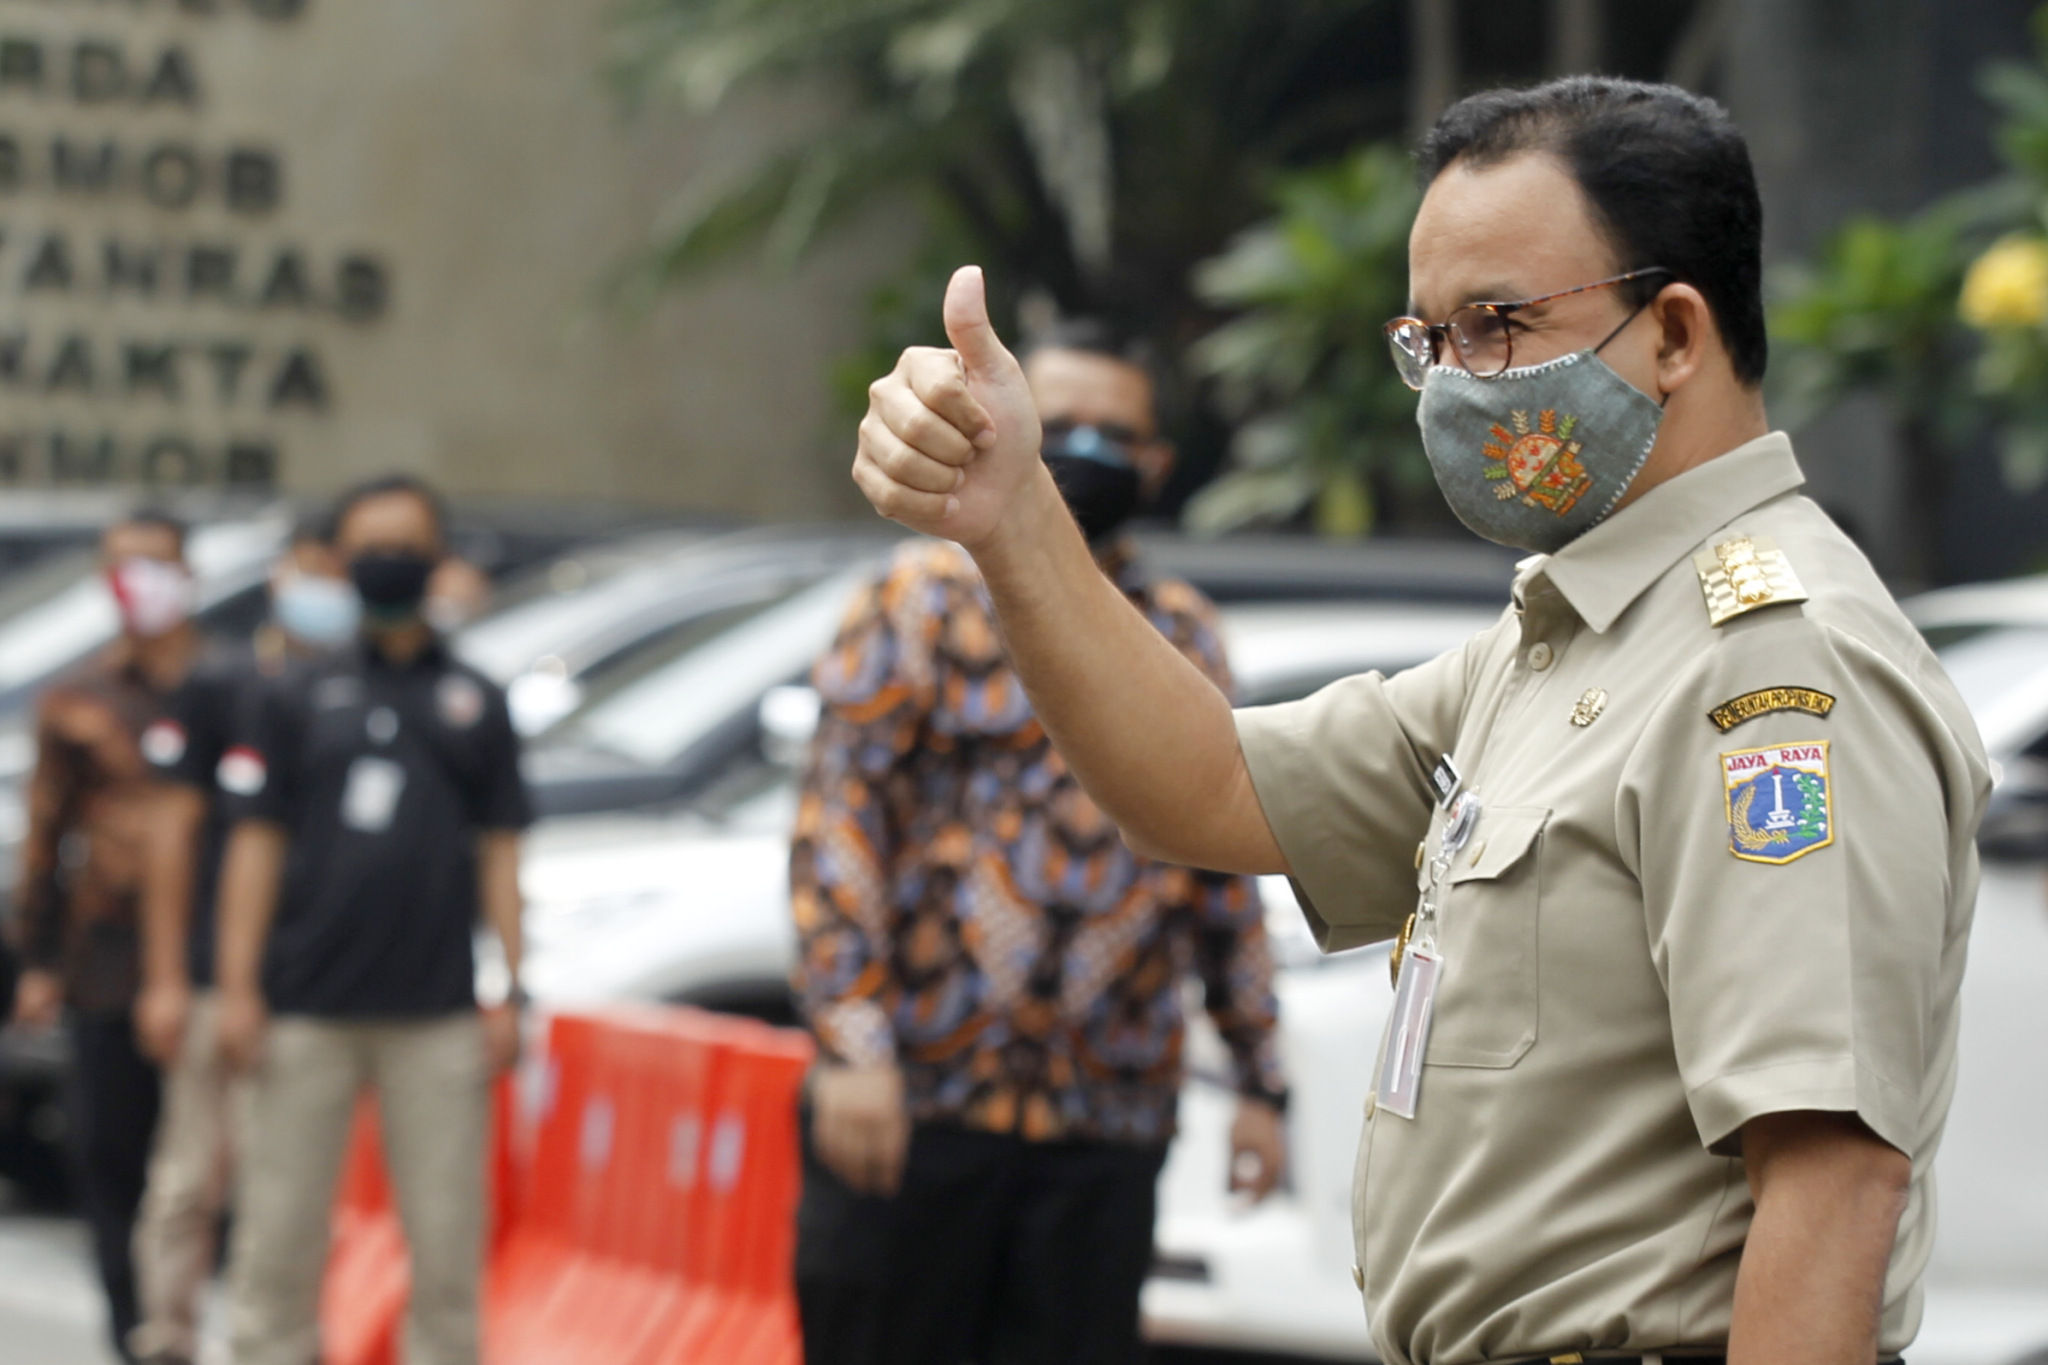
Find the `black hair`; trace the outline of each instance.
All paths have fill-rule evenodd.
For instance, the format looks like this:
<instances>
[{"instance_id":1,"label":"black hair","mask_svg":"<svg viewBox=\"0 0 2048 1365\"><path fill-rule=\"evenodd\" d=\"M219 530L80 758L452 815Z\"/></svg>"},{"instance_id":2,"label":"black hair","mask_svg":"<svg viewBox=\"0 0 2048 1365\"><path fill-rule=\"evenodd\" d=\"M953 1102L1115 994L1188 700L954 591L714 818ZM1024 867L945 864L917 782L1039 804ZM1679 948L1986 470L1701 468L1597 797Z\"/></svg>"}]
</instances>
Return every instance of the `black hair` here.
<instances>
[{"instance_id":1,"label":"black hair","mask_svg":"<svg viewBox=\"0 0 2048 1365\"><path fill-rule=\"evenodd\" d=\"M434 524L437 538L446 543L448 528L448 518L445 502L440 493L425 481L403 473L389 473L358 483L338 496L316 537L330 544L336 541L347 518L361 503L387 495L400 494L414 498L427 509Z\"/></svg>"},{"instance_id":2,"label":"black hair","mask_svg":"<svg viewBox=\"0 0 2048 1365\"><path fill-rule=\"evenodd\" d=\"M1722 105L1676 86L1596 76L1573 76L1528 88L1495 90L1470 96L1447 109L1417 148L1418 169L1425 190L1447 166L1462 160L1484 167L1525 152L1547 152L1561 159L1604 226L1624 271L1660 265L1673 273L1635 283L1635 303L1645 303L1671 281L1689 283L1706 298L1739 380L1754 386L1764 377L1768 352L1761 283L1762 206L1746 143Z\"/></svg>"},{"instance_id":3,"label":"black hair","mask_svg":"<svg viewBox=\"0 0 2048 1365\"><path fill-rule=\"evenodd\" d=\"M1020 365L1046 351L1067 351L1107 358L1131 366L1145 375L1152 390L1155 423L1166 424L1170 378L1156 350L1144 340L1124 332L1105 319L1092 316L1065 317L1026 333L1015 352Z\"/></svg>"},{"instance_id":4,"label":"black hair","mask_svg":"<svg viewBox=\"0 0 2048 1365\"><path fill-rule=\"evenodd\" d=\"M185 553L190 529L186 520L164 507L152 504L137 507L113 525L161 530L170 534L176 542L177 552L181 556Z\"/></svg>"}]
</instances>

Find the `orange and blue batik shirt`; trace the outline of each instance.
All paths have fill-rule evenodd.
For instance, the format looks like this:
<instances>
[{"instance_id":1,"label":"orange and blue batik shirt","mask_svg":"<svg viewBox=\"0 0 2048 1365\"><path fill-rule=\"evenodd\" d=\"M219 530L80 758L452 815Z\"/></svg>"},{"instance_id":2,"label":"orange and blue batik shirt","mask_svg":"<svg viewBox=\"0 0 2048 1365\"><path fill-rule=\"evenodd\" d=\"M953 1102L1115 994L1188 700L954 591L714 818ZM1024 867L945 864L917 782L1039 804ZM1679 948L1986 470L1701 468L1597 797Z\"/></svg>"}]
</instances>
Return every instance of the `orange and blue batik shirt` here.
<instances>
[{"instance_id":1,"label":"orange and blue batik shirt","mask_svg":"<svg viewBox=\"0 0 2048 1365\"><path fill-rule=\"evenodd\" d=\"M913 1116L1042 1141L1083 1139L1162 1145L1173 1135L1184 1042L1181 982L1198 974L1207 1009L1230 1051L1240 1092L1277 1099L1284 1093L1275 1044L1277 1007L1259 897L1251 879L1163 865L1134 855L1055 753L1001 647L990 599L970 559L955 546L922 541L905 547L858 599L814 677L825 708L804 786L792 857L793 911L802 945L794 985L823 1053L845 1064L901 1066ZM1132 603L1226 693L1231 684L1210 603L1186 583L1147 580L1126 555L1112 569Z\"/></svg>"}]
</instances>

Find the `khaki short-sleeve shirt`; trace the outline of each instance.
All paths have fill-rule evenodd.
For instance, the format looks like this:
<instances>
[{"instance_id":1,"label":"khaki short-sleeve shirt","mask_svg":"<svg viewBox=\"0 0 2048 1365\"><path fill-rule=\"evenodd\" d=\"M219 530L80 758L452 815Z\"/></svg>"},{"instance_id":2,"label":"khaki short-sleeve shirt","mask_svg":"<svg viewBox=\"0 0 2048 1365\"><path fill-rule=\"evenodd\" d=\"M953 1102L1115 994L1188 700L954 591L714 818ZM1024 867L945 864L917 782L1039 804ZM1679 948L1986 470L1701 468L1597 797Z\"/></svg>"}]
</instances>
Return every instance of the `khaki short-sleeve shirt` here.
<instances>
[{"instance_id":1,"label":"khaki short-sleeve shirt","mask_svg":"<svg viewBox=\"0 0 2048 1365\"><path fill-rule=\"evenodd\" d=\"M1958 992L1978 876L1973 836L1990 785L1973 720L1936 661L1854 546L1809 499L1788 440L1774 433L1660 486L1556 555L1524 562L1502 621L1444 658L1393 678L1355 677L1296 704L1239 712L1238 731L1257 791L1322 945L1330 951L1394 936L1413 909L1445 826L1429 776L1449 754L1482 812L1443 878L1437 939L1444 960L1414 1119L1368 1108L1353 1194L1357 1247L1374 1341L1393 1365L1465 1365L1583 1351L1655 1351L1726 1343L1739 1257L1753 1210L1738 1150L1741 1125L1768 1112L1848 1111L1914 1160L1914 1182L1885 1287L1881 1348L1896 1355L1914 1335L1934 1225L1930 1166L1953 1086Z\"/></svg>"}]
</instances>

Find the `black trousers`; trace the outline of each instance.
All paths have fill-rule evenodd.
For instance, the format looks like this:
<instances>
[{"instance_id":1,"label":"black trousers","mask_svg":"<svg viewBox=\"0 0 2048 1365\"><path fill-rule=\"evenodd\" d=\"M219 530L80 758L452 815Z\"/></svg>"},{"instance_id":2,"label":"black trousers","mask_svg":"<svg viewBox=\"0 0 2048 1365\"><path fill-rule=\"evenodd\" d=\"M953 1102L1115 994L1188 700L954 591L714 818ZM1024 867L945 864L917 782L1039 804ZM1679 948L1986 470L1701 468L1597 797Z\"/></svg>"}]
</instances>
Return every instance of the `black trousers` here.
<instances>
[{"instance_id":1,"label":"black trousers","mask_svg":"<svg viewBox=\"0 0 2048 1365\"><path fill-rule=\"evenodd\" d=\"M160 1104L160 1073L137 1049L131 1015L75 1015L70 1025L74 1056L69 1083L70 1144L79 1192L108 1306L116 1352L128 1360L127 1337L140 1320L132 1245Z\"/></svg>"},{"instance_id":2,"label":"black trousers","mask_svg":"<svg viewBox=\"0 0 2048 1365\"><path fill-rule=\"evenodd\" d=\"M798 1225L797 1284L807 1365L1125 1365L1141 1358L1137 1301L1151 1261L1157 1182L1165 1151L1095 1143L1031 1144L1015 1138L937 1126L920 1126L913 1135L901 1191L893 1199L858 1196L819 1163L807 1145Z\"/></svg>"}]
</instances>

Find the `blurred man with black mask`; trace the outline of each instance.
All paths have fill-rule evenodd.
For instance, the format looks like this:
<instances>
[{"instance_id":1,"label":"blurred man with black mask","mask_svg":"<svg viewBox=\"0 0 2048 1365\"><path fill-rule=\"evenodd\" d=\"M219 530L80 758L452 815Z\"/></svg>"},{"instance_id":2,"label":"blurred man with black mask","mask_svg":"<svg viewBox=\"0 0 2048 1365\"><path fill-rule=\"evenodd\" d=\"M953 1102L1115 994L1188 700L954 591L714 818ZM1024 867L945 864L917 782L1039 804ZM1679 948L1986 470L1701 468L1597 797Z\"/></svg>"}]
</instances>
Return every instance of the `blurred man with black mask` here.
<instances>
[{"instance_id":1,"label":"blurred man with black mask","mask_svg":"<svg viewBox=\"0 0 2048 1365\"><path fill-rule=\"evenodd\" d=\"M300 1365L319 1357L318 1305L329 1213L359 1091L377 1093L385 1150L411 1251L412 1282L405 1355L415 1365L475 1365L490 1080L516 1060L519 1032L519 832L530 818L503 691L450 656L422 612L427 583L446 550L440 499L420 482L393 476L345 494L335 515L335 548L362 603L358 643L289 669L257 693L218 769L232 828L220 889L219 1032L223 1052L251 1083L231 1263L231 1327L236 1365ZM501 939L513 986L508 1000L480 1011L474 991L473 926L485 920Z\"/></svg>"},{"instance_id":2,"label":"blurred man with black mask","mask_svg":"<svg viewBox=\"0 0 2048 1365\"><path fill-rule=\"evenodd\" d=\"M1136 1358L1139 1292L1150 1264L1157 1174L1174 1131L1184 1025L1179 1002L1184 976L1199 973L1208 1009L1230 1049L1239 1104L1226 1180L1259 1199L1282 1174L1284 1086L1275 1051L1276 1006L1259 900L1251 882L1140 860L1073 780L1030 708L997 632L979 573L956 545L909 543L857 602L815 676L825 710L803 794L792 857L792 907L802 945L795 985L821 1057L812 1079L796 1270L807 1359L814 1365L956 1365L965 1360L1088 1365ZM1100 326L1073 323L1038 341L1024 362L1044 430L1042 456L1105 574L1143 618L1225 691L1231 686L1211 607L1190 585L1143 574L1124 528L1170 473L1174 452L1158 433L1153 377Z\"/></svg>"},{"instance_id":3,"label":"blurred man with black mask","mask_svg":"<svg viewBox=\"0 0 2048 1365\"><path fill-rule=\"evenodd\" d=\"M216 1265L217 1237L231 1169L233 1088L216 1039L215 902L227 827L218 771L246 700L292 665L355 641L361 605L334 552L329 517L302 522L269 574L270 616L246 645L210 647L179 690L167 722L181 731L181 742L154 744L145 756L173 790L165 812L151 827L150 884L160 890L144 898L142 910L143 977L135 1027L144 1052L163 1069L163 1101L133 1248L142 1320L129 1339L130 1351L147 1365L187 1365L197 1357L202 1298Z\"/></svg>"}]
</instances>

